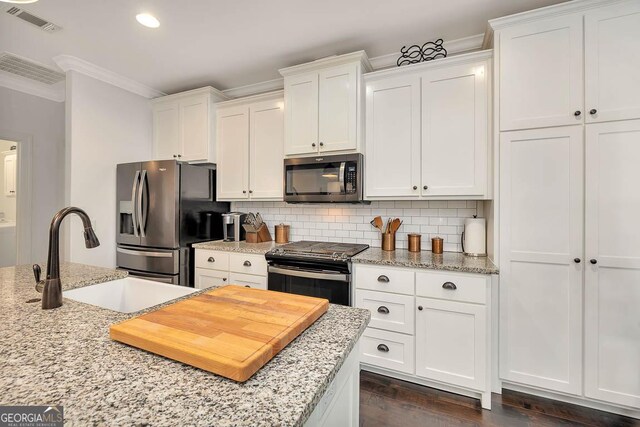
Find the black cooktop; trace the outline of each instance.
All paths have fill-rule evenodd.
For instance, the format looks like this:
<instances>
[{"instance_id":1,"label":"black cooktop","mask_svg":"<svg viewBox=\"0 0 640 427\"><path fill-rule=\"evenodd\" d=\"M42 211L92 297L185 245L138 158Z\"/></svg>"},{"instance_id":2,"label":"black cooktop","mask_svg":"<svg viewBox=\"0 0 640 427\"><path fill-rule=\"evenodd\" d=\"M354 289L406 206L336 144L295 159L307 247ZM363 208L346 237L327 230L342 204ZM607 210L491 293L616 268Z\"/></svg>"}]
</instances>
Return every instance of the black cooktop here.
<instances>
[{"instance_id":1,"label":"black cooktop","mask_svg":"<svg viewBox=\"0 0 640 427\"><path fill-rule=\"evenodd\" d=\"M280 254L295 254L300 253L305 254L330 255L338 255L342 257L351 257L369 248L369 245L365 244L338 243L330 242L306 241L300 241L283 245L274 250L275 251Z\"/></svg>"}]
</instances>

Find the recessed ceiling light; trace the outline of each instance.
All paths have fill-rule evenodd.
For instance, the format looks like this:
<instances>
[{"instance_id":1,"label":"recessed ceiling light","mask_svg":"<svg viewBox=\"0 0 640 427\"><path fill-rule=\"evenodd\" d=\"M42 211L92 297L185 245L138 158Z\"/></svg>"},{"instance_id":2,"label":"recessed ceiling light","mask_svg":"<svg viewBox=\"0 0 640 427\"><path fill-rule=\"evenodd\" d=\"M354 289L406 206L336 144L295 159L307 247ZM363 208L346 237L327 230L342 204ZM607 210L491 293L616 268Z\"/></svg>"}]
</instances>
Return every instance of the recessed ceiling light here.
<instances>
[{"instance_id":1,"label":"recessed ceiling light","mask_svg":"<svg viewBox=\"0 0 640 427\"><path fill-rule=\"evenodd\" d=\"M0 2L12 3L19 4L25 4L34 3L39 0L0 0Z\"/></svg>"},{"instance_id":2,"label":"recessed ceiling light","mask_svg":"<svg viewBox=\"0 0 640 427\"><path fill-rule=\"evenodd\" d=\"M136 20L142 25L151 28L158 28L160 24L158 20L153 15L146 13L143 13L136 15Z\"/></svg>"}]
</instances>

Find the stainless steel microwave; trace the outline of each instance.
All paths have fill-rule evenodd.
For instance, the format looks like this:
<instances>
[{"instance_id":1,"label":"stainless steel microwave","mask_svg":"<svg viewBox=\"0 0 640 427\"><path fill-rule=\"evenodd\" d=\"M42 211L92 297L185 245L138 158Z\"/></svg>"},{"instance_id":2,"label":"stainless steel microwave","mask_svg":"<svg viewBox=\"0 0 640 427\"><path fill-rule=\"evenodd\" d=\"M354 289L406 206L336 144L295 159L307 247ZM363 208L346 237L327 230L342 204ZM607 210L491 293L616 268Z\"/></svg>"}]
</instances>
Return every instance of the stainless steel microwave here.
<instances>
[{"instance_id":1,"label":"stainless steel microwave","mask_svg":"<svg viewBox=\"0 0 640 427\"><path fill-rule=\"evenodd\" d=\"M363 161L363 154L348 154L284 159L284 201L290 203L358 203L363 201L362 177Z\"/></svg>"}]
</instances>

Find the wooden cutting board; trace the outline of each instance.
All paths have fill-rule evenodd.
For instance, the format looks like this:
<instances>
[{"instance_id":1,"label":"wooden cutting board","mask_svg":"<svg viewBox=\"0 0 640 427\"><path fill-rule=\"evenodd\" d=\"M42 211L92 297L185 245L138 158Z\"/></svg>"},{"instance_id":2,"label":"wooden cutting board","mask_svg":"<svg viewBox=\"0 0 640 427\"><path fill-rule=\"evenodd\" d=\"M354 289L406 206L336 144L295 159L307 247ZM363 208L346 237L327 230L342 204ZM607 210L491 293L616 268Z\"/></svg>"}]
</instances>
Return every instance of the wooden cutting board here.
<instances>
[{"instance_id":1,"label":"wooden cutting board","mask_svg":"<svg viewBox=\"0 0 640 427\"><path fill-rule=\"evenodd\" d=\"M110 337L114 340L200 368L240 382L246 381L288 344L328 310L328 300L278 292L228 285L196 296L111 326Z\"/></svg>"}]
</instances>

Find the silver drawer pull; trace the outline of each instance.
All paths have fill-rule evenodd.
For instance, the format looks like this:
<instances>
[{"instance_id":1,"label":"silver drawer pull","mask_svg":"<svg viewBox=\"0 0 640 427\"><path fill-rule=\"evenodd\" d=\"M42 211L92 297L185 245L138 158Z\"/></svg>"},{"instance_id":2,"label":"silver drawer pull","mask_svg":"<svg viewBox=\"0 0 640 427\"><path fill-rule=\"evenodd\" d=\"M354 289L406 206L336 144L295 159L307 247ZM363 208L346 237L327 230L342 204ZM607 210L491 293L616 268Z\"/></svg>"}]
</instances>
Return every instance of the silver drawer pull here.
<instances>
[{"instance_id":1,"label":"silver drawer pull","mask_svg":"<svg viewBox=\"0 0 640 427\"><path fill-rule=\"evenodd\" d=\"M442 286L443 289L454 290L458 289L457 288L457 286L452 282L445 282Z\"/></svg>"},{"instance_id":2,"label":"silver drawer pull","mask_svg":"<svg viewBox=\"0 0 640 427\"><path fill-rule=\"evenodd\" d=\"M378 282L387 283L389 283L390 280L389 280L388 276L384 275L381 275L377 278Z\"/></svg>"},{"instance_id":3,"label":"silver drawer pull","mask_svg":"<svg viewBox=\"0 0 640 427\"><path fill-rule=\"evenodd\" d=\"M387 345L383 344L379 344L377 347L377 350L383 352L389 352L389 347Z\"/></svg>"},{"instance_id":4,"label":"silver drawer pull","mask_svg":"<svg viewBox=\"0 0 640 427\"><path fill-rule=\"evenodd\" d=\"M251 267L251 265L252 265L250 261L246 260L245 260L243 264L243 266L247 267Z\"/></svg>"},{"instance_id":5,"label":"silver drawer pull","mask_svg":"<svg viewBox=\"0 0 640 427\"><path fill-rule=\"evenodd\" d=\"M206 260L211 263L215 262L215 259L212 257L210 257Z\"/></svg>"},{"instance_id":6,"label":"silver drawer pull","mask_svg":"<svg viewBox=\"0 0 640 427\"><path fill-rule=\"evenodd\" d=\"M389 310L386 306L380 306L379 308L378 306L377 312L380 313L385 314L389 314L390 311Z\"/></svg>"}]
</instances>

